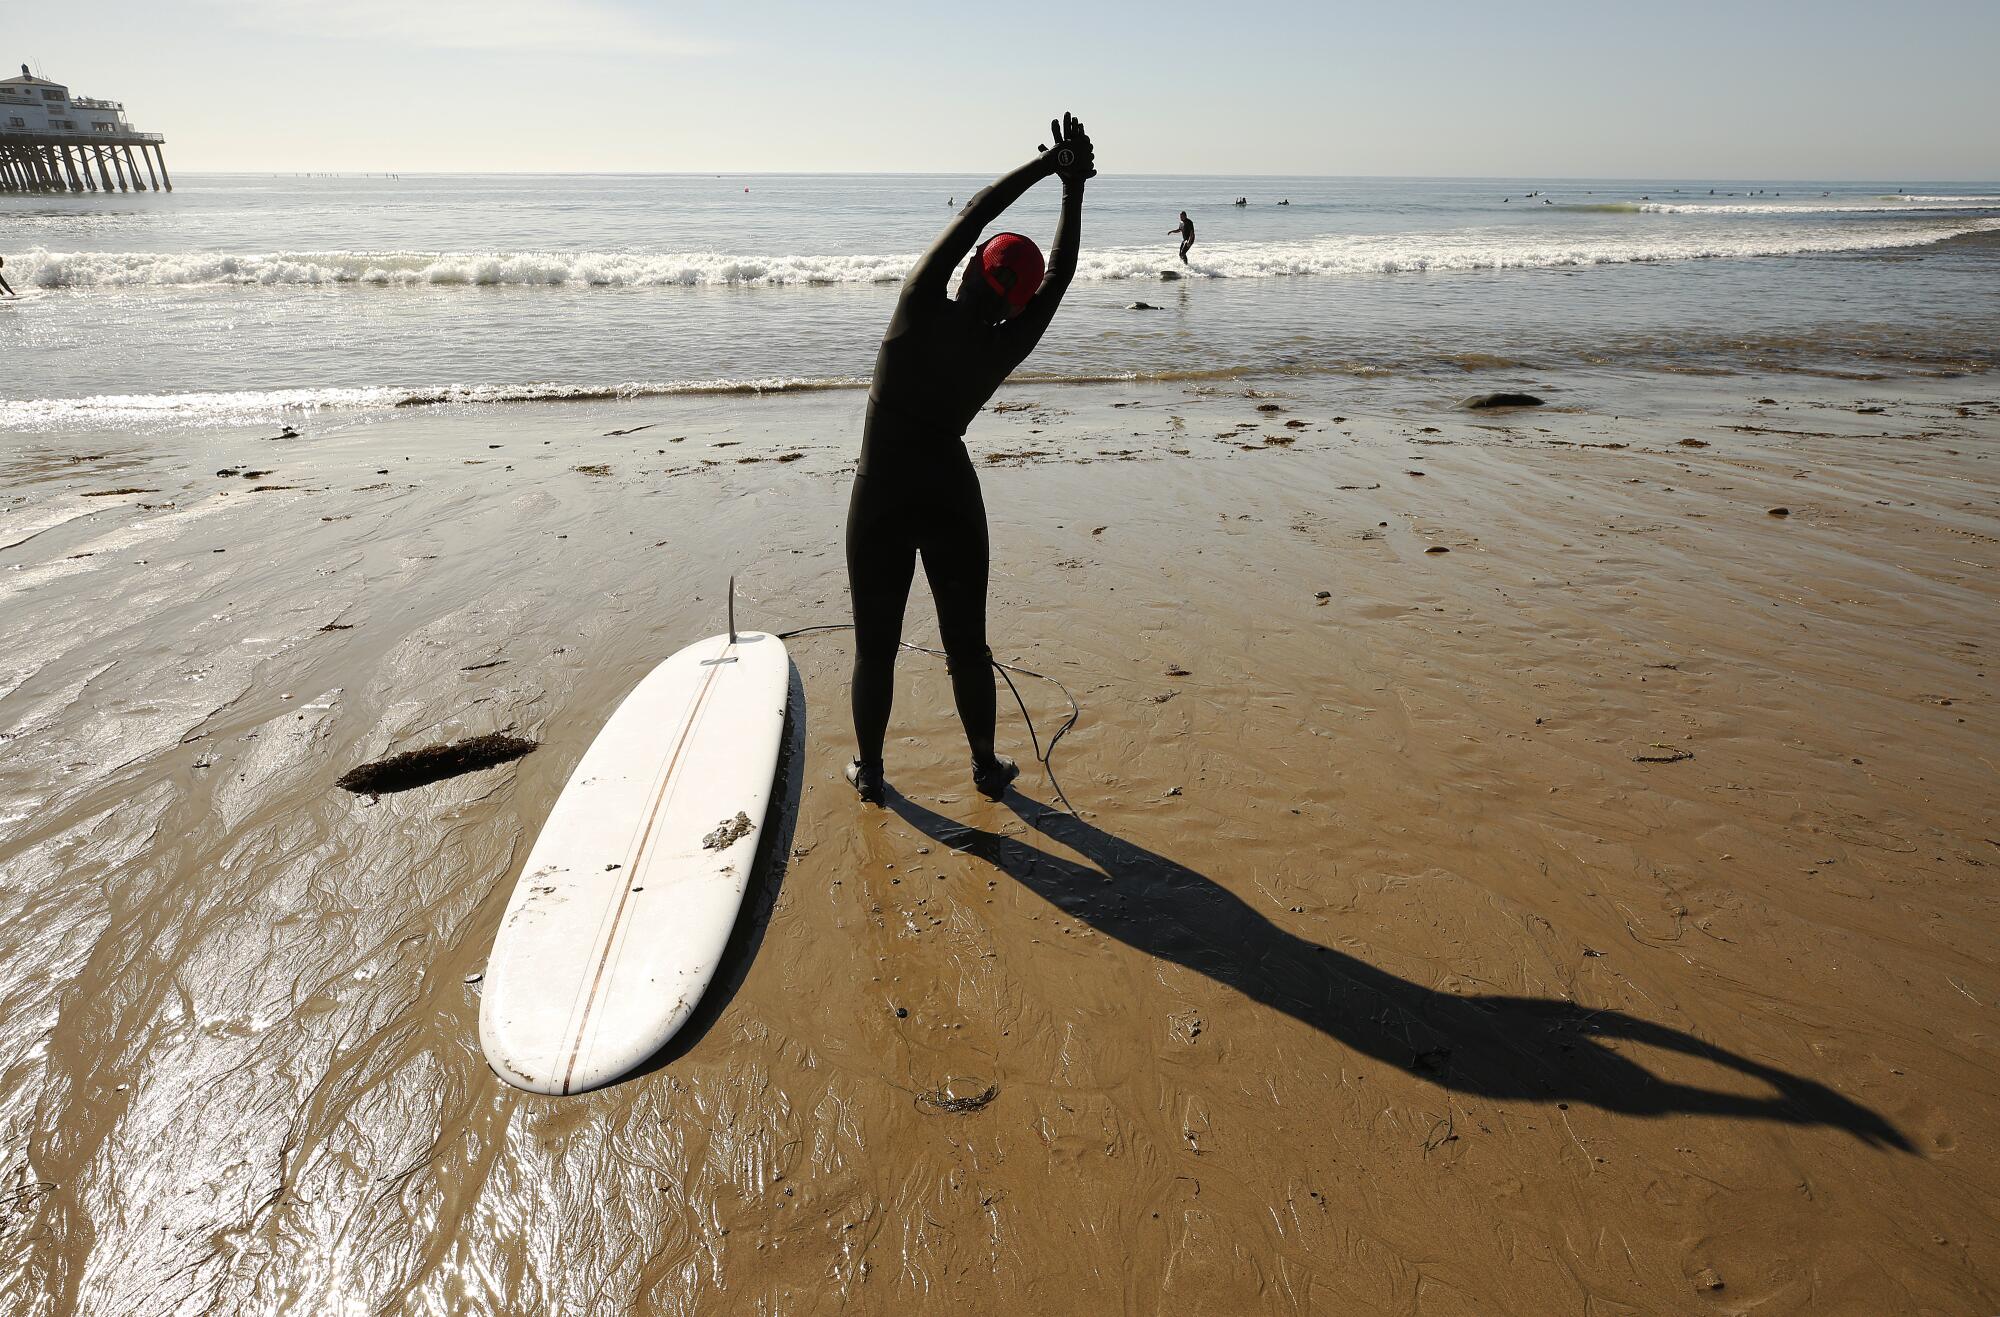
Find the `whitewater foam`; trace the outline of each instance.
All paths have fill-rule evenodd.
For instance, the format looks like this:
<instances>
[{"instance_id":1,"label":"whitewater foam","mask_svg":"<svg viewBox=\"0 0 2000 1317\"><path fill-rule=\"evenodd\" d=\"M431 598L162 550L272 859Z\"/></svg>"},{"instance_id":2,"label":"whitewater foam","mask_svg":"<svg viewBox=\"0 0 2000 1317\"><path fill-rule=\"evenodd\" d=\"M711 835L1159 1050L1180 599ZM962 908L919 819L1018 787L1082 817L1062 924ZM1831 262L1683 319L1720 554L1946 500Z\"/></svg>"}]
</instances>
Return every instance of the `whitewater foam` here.
<instances>
[{"instance_id":1,"label":"whitewater foam","mask_svg":"<svg viewBox=\"0 0 2000 1317\"><path fill-rule=\"evenodd\" d=\"M562 252L429 253L417 252L58 252L36 247L14 258L8 270L24 285L51 290L235 287L495 288L520 287L604 289L892 284L900 281L916 259L914 254L795 254L760 256L722 253ZM1996 221L1967 214L1942 224L1934 207L1902 207L1927 213L1929 219L1864 225L1806 224L1776 231L1743 226L1683 233L1527 235L1505 228L1390 235L1329 234L1300 240L1203 244L1185 273L1191 276L1231 278L1519 269L1869 250L1923 244L1992 226ZM1097 248L1084 254L1077 274L1085 280L1157 279L1163 262L1156 247ZM1802 217L1855 207L1810 208L1643 203L1638 209L1658 213L1732 215L1796 214Z\"/></svg>"},{"instance_id":2,"label":"whitewater foam","mask_svg":"<svg viewBox=\"0 0 2000 1317\"><path fill-rule=\"evenodd\" d=\"M1892 215L1967 212L1987 212L2000 210L2000 198L1935 197L1901 199L1913 204L1885 205L1861 202L1804 201L1794 204L1781 202L1755 203L1692 202L1678 203L1646 202L1631 204L1629 208L1644 213L1698 215L1779 215L1804 217L1818 215ZM1603 209L1622 209L1626 206L1608 206ZM1587 210L1594 207L1582 206L1569 208Z\"/></svg>"},{"instance_id":3,"label":"whitewater foam","mask_svg":"<svg viewBox=\"0 0 2000 1317\"><path fill-rule=\"evenodd\" d=\"M1757 202L1706 201L1658 202L1651 200L1554 204L1549 208L1558 212L1622 214L1664 214L1714 216L1787 216L1805 219L1817 216L1846 216L1853 217L1911 215L1936 213L2000 211L2000 198L1939 197L1904 199L1914 204L1885 205L1874 202L1828 201L1816 200Z\"/></svg>"},{"instance_id":4,"label":"whitewater foam","mask_svg":"<svg viewBox=\"0 0 2000 1317\"><path fill-rule=\"evenodd\" d=\"M612 385L550 383L454 385L423 388L330 388L119 395L0 401L0 430L33 431L110 427L162 431L305 422L313 418L404 408L617 401L690 396L744 396L864 390L871 380L857 377L770 378L628 383ZM1257 376L1383 373L1380 367L1348 362L1317 362L1306 365L1269 363L1162 370L1090 371L1022 371L1011 377L1016 384L1079 385L1122 383L1210 383Z\"/></svg>"},{"instance_id":5,"label":"whitewater foam","mask_svg":"<svg viewBox=\"0 0 2000 1317\"><path fill-rule=\"evenodd\" d=\"M651 287L659 286L832 284L900 281L916 257L905 254L868 256L808 255L761 257L714 253L654 254L635 252L536 252L484 253L288 251L265 253L158 252L55 252L37 248L16 257L23 283L47 289L222 286L277 286L474 287L519 286Z\"/></svg>"},{"instance_id":6,"label":"whitewater foam","mask_svg":"<svg viewBox=\"0 0 2000 1317\"><path fill-rule=\"evenodd\" d=\"M856 378L780 378L774 377L666 382L629 382L612 385L573 385L553 383L455 385L424 388L344 387L113 395L27 400L0 400L0 429L38 430L79 426L123 424L165 428L190 428L298 421L302 416L407 407L525 402L605 401L686 395L736 395L864 389L869 381Z\"/></svg>"}]
</instances>

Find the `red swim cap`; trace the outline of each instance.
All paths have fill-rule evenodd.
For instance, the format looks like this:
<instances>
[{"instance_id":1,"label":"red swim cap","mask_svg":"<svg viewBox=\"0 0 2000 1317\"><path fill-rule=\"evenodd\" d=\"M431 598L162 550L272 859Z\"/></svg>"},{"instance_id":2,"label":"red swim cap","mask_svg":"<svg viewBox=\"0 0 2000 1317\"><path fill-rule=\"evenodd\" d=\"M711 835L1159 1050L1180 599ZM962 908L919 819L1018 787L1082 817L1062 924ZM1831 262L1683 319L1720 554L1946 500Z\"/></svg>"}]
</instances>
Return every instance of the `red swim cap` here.
<instances>
[{"instance_id":1,"label":"red swim cap","mask_svg":"<svg viewBox=\"0 0 2000 1317\"><path fill-rule=\"evenodd\" d=\"M1042 253L1032 240L1016 233L1002 232L989 239L981 248L979 256L982 272L988 285L1005 300L1011 311L1017 313L1023 309L1038 289L1046 271Z\"/></svg>"}]
</instances>

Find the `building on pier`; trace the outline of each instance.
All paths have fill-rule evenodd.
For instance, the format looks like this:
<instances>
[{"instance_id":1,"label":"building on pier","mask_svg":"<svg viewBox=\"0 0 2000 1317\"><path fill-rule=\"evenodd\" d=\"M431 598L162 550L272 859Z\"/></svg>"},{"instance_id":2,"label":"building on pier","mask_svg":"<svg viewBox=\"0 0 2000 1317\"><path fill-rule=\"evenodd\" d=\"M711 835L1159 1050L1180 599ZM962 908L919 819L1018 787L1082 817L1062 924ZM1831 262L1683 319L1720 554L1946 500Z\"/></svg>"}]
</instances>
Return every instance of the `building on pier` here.
<instances>
[{"instance_id":1,"label":"building on pier","mask_svg":"<svg viewBox=\"0 0 2000 1317\"><path fill-rule=\"evenodd\" d=\"M145 190L173 190L164 159L162 134L135 131L127 121L121 103L71 95L67 87L32 75L24 64L20 76L0 80L0 192L65 192Z\"/></svg>"}]
</instances>

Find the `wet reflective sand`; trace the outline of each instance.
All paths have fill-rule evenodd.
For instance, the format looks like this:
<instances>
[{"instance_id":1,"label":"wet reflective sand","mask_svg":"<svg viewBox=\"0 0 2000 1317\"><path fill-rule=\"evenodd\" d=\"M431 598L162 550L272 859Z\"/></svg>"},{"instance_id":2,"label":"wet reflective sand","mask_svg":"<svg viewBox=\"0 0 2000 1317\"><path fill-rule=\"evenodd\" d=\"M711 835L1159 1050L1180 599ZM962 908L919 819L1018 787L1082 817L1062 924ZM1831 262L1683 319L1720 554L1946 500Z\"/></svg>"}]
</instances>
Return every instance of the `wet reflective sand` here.
<instances>
[{"instance_id":1,"label":"wet reflective sand","mask_svg":"<svg viewBox=\"0 0 2000 1317\"><path fill-rule=\"evenodd\" d=\"M1055 758L1072 817L1033 765L1004 805L972 794L941 661L906 655L889 755L890 808L862 810L846 786L845 636L799 637L786 797L724 975L688 1033L645 1074L598 1094L550 1100L501 1086L478 1053L476 977L532 835L604 715L656 660L719 626L730 572L743 624L779 630L845 616L839 531L856 418L844 397L422 411L275 443L244 435L0 439L0 1310L25 1313L1658 1312L1980 1311L2000 1300L1996 1183L1994 706L2000 411L1986 382L1748 378L1634 386L1606 375L1538 411L1485 416L1322 384L1271 390L1018 389L973 431L994 528L996 653L1061 679L1085 709ZM354 766L416 746L498 731L541 742L526 758L371 802L333 787ZM1052 686L1021 685L1044 735L1067 707ZM1004 688L1002 745L1030 757ZM910 638L936 634L920 590Z\"/></svg>"}]
</instances>

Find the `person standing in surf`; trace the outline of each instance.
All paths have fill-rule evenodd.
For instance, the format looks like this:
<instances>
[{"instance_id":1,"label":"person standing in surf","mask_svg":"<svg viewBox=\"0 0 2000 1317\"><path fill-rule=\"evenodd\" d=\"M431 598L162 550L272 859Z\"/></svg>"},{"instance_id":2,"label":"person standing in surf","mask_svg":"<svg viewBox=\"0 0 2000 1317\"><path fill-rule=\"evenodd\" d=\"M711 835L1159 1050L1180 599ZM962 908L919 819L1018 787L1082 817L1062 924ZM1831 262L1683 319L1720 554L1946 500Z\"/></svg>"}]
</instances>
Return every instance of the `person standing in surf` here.
<instances>
[{"instance_id":1,"label":"person standing in surf","mask_svg":"<svg viewBox=\"0 0 2000 1317\"><path fill-rule=\"evenodd\" d=\"M1188 264L1187 255L1195 240L1195 227L1185 211L1181 211L1178 224L1171 232L1180 234L1181 239L1179 250L1179 258L1184 265Z\"/></svg>"},{"instance_id":2,"label":"person standing in surf","mask_svg":"<svg viewBox=\"0 0 2000 1317\"><path fill-rule=\"evenodd\" d=\"M894 693L894 671L907 601L919 557L933 593L958 713L971 751L974 785L988 799L1001 799L1020 767L994 750L996 699L985 617L989 554L988 528L978 479L962 438L971 420L1040 341L1076 271L1085 180L1095 175L1093 147L1080 121L1067 114L1051 123L1054 145L974 195L906 277L876 360L845 534L856 648L850 694L858 751L845 773L864 801L881 804L884 785L883 749ZM1046 265L1033 240L1002 231L975 245L981 231L1037 183L1053 175L1062 178L1063 200L1052 255ZM970 253L954 295L949 286L953 271Z\"/></svg>"}]
</instances>

